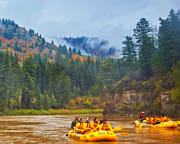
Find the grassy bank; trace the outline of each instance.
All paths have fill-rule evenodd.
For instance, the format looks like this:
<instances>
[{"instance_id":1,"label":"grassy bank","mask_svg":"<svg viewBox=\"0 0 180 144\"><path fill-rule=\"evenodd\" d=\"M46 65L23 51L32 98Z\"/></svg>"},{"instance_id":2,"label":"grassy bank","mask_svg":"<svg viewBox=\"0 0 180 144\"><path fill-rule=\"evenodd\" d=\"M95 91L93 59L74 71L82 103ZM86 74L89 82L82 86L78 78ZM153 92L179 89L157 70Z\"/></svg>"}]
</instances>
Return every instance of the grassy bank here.
<instances>
[{"instance_id":1,"label":"grassy bank","mask_svg":"<svg viewBox=\"0 0 180 144\"><path fill-rule=\"evenodd\" d=\"M0 112L0 115L46 115L61 114L101 114L103 111L103 109L53 109L43 110L27 109L21 109L19 110L15 110L9 111L9 110L4 112Z\"/></svg>"}]
</instances>

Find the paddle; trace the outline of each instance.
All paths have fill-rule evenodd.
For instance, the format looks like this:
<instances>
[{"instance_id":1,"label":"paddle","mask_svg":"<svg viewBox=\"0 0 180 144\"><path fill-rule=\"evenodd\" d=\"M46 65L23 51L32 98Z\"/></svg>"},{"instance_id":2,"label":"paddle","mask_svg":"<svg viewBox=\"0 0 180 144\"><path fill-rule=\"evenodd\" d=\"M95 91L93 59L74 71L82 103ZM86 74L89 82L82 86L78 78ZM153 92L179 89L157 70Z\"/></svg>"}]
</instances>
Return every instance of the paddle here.
<instances>
[{"instance_id":1,"label":"paddle","mask_svg":"<svg viewBox=\"0 0 180 144\"><path fill-rule=\"evenodd\" d=\"M121 124L120 127L122 127L128 124L134 123L134 119L133 121L131 121L127 123Z\"/></svg>"},{"instance_id":2,"label":"paddle","mask_svg":"<svg viewBox=\"0 0 180 144\"><path fill-rule=\"evenodd\" d=\"M134 123L134 121L130 121L130 122L122 124L118 127L113 128L113 132L118 132L122 130L122 127L128 124ZM128 133L125 134L128 135Z\"/></svg>"},{"instance_id":3,"label":"paddle","mask_svg":"<svg viewBox=\"0 0 180 144\"><path fill-rule=\"evenodd\" d=\"M129 135L129 133L127 132L122 132L117 134L124 135Z\"/></svg>"},{"instance_id":4,"label":"paddle","mask_svg":"<svg viewBox=\"0 0 180 144\"><path fill-rule=\"evenodd\" d=\"M115 127L114 129L113 127L113 132L117 133L121 135L129 135L129 133L127 132L120 132L122 129L122 127Z\"/></svg>"}]
</instances>

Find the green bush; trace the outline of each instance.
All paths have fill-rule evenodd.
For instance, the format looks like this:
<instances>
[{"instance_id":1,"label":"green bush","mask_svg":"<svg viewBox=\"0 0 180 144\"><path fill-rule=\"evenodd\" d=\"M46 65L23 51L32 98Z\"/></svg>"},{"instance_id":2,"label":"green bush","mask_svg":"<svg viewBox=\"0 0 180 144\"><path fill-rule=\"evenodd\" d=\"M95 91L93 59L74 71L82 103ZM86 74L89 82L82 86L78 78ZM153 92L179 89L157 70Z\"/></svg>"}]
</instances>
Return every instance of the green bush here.
<instances>
[{"instance_id":1,"label":"green bush","mask_svg":"<svg viewBox=\"0 0 180 144\"><path fill-rule=\"evenodd\" d=\"M91 102L87 100L85 103L85 104L88 108L93 104Z\"/></svg>"}]
</instances>

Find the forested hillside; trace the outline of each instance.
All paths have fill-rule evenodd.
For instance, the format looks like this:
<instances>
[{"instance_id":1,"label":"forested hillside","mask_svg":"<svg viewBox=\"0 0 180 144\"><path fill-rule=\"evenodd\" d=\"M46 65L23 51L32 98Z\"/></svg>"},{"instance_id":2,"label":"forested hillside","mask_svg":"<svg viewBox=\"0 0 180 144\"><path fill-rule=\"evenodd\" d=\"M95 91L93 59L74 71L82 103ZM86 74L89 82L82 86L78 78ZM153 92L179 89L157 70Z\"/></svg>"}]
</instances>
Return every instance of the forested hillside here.
<instances>
[{"instance_id":1,"label":"forested hillside","mask_svg":"<svg viewBox=\"0 0 180 144\"><path fill-rule=\"evenodd\" d=\"M61 45L57 46L53 43L49 43L40 35L31 29L28 31L24 28L18 26L14 21L7 19L1 19L0 36L0 86L0 100L0 110L3 111L9 109L17 109L24 108L22 109L31 108L37 109L60 108L97 108L101 107L100 98L103 86L101 82L107 74L107 80L109 80L111 84L121 78L118 72L120 67L119 60L108 59L104 61L99 58L81 56L81 52ZM105 71L109 71L106 75Z\"/></svg>"},{"instance_id":2,"label":"forested hillside","mask_svg":"<svg viewBox=\"0 0 180 144\"><path fill-rule=\"evenodd\" d=\"M180 104L180 11L176 12L172 9L166 19L159 18L160 23L159 30L155 31L149 22L146 18L141 18L133 31L133 36L126 36L123 42L123 52L122 50L123 57L122 59L125 73L122 79L115 84L113 90L111 94L115 99L119 96L119 103L117 107L120 111L127 108L131 111L139 111L144 110L151 113L156 112L167 112L171 113L174 111L177 115ZM108 104L112 106L112 103ZM114 100L118 103L117 100Z\"/></svg>"},{"instance_id":3,"label":"forested hillside","mask_svg":"<svg viewBox=\"0 0 180 144\"><path fill-rule=\"evenodd\" d=\"M20 27L11 20L1 19L0 36L0 107L0 111L4 111L8 109L28 109L32 108L37 109L60 108L98 108L104 106L103 102L111 101L116 93L121 94L124 90L134 89L137 91L144 91L148 89L153 92L149 104L143 105L137 110L139 110L150 107L149 105L156 107L161 103L156 99L162 90L172 90L172 99L171 103L177 107L180 107L180 11L176 12L172 9L166 19L160 18L160 26L158 32L154 29L146 18L141 18L133 31L133 36L126 36L123 42L122 57L117 59L110 58L106 59L95 57L82 56L81 52L61 45L57 46L52 43L46 42L44 38L30 29L29 31ZM105 97L107 92L112 94L111 99ZM137 109L136 105L132 108Z\"/></svg>"}]
</instances>

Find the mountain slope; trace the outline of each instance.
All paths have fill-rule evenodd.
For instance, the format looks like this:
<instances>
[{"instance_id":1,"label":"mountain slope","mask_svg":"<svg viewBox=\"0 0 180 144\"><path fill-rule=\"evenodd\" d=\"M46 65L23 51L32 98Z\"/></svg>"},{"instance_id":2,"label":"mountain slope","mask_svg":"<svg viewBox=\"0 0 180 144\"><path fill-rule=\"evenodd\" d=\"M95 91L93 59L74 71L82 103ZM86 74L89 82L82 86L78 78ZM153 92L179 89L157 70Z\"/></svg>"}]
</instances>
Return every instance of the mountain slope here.
<instances>
[{"instance_id":1,"label":"mountain slope","mask_svg":"<svg viewBox=\"0 0 180 144\"><path fill-rule=\"evenodd\" d=\"M13 53L17 52L21 59L21 61L27 57L30 53L31 55L38 54L42 55L46 54L49 59L52 58L54 58L54 51L56 51L57 47L57 46L52 43L49 43L45 41L45 37L44 39L40 34L33 32L35 31L31 29L27 30L24 28L17 25L14 21L7 19L3 19L0 19L0 50L9 50Z\"/></svg>"}]
</instances>

